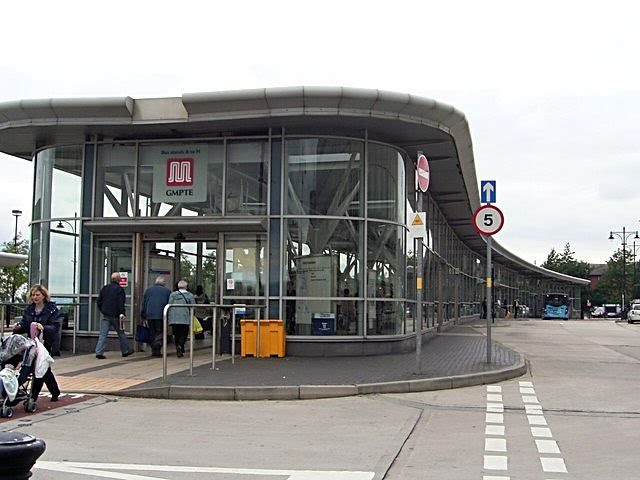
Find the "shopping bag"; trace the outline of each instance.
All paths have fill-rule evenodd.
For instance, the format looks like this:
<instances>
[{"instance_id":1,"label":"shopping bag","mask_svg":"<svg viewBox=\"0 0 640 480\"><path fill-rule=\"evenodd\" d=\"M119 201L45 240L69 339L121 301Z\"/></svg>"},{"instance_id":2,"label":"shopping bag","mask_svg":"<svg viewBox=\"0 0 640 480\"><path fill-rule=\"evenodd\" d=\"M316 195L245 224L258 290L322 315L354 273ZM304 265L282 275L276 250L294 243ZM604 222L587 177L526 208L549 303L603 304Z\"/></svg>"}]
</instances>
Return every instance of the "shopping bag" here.
<instances>
[{"instance_id":1,"label":"shopping bag","mask_svg":"<svg viewBox=\"0 0 640 480\"><path fill-rule=\"evenodd\" d=\"M196 335L202 334L204 330L200 322L197 317L193 316L192 319L192 325L193 333Z\"/></svg>"},{"instance_id":2,"label":"shopping bag","mask_svg":"<svg viewBox=\"0 0 640 480\"><path fill-rule=\"evenodd\" d=\"M153 340L151 334L149 327L145 324L138 324L136 327L135 337L135 341L139 343L144 343L151 344Z\"/></svg>"}]
</instances>

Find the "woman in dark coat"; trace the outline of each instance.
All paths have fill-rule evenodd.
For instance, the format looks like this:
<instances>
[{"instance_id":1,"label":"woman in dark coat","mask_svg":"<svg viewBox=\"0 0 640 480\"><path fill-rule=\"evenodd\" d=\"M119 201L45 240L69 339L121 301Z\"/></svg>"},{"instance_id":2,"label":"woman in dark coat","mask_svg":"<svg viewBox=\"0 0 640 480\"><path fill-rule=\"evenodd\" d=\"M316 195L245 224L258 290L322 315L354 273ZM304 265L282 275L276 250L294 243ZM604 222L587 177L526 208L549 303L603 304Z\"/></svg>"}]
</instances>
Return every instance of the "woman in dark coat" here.
<instances>
[{"instance_id":1,"label":"woman in dark coat","mask_svg":"<svg viewBox=\"0 0 640 480\"><path fill-rule=\"evenodd\" d=\"M60 312L55 303L50 300L50 296L48 290L42 285L36 284L31 289L29 295L31 302L25 309L24 313L20 322L16 323L13 327L13 332L20 334L25 333L29 335L31 331L31 325L34 324L38 333L42 331L43 337L43 342L46 349L51 352L52 346L56 344L60 329ZM32 399L37 400L39 394L42 388L45 383L51 395L51 401L57 401L60 394L60 390L54 375L50 367L42 378L33 378L31 394ZM24 382L25 379L21 373L19 381Z\"/></svg>"}]
</instances>

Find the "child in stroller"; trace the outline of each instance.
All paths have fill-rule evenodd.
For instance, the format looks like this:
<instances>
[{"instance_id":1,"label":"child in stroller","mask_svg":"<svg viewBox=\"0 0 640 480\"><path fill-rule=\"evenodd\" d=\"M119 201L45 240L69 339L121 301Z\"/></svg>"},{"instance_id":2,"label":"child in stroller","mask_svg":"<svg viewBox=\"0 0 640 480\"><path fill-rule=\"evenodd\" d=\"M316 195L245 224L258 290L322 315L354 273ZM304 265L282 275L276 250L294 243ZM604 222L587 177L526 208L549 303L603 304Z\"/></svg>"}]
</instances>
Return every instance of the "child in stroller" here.
<instances>
[{"instance_id":1,"label":"child in stroller","mask_svg":"<svg viewBox=\"0 0 640 480\"><path fill-rule=\"evenodd\" d=\"M13 407L22 403L26 412L33 413L36 409L36 401L33 397L30 389L33 369L36 353L36 342L21 335L12 335L2 341L0 348L0 381L0 417L9 418L13 416Z\"/></svg>"}]
</instances>

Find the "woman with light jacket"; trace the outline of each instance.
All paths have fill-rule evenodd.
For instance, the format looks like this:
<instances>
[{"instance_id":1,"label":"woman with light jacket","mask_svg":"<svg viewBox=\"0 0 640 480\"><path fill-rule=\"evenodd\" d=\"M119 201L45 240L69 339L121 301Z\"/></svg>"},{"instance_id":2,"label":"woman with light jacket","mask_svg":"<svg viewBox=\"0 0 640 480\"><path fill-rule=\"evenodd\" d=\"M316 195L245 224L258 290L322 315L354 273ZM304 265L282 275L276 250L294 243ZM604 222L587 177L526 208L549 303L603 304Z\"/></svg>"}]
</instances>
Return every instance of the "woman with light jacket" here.
<instances>
[{"instance_id":1,"label":"woman with light jacket","mask_svg":"<svg viewBox=\"0 0 640 480\"><path fill-rule=\"evenodd\" d=\"M184 357L185 343L188 338L192 322L191 308L176 306L170 307L167 314L168 318L168 324L172 326L177 355L179 357ZM177 284L177 289L170 294L168 304L176 304L195 305L196 301L192 293L187 290L188 283L181 279Z\"/></svg>"}]
</instances>

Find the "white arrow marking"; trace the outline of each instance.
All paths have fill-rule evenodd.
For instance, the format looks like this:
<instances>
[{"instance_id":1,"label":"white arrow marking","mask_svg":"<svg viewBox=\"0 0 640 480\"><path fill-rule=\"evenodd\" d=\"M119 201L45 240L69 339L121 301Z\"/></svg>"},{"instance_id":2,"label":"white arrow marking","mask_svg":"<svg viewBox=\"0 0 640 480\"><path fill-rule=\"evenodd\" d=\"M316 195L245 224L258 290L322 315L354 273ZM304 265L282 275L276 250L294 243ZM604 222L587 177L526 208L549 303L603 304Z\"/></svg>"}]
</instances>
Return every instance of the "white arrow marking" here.
<instances>
[{"instance_id":1,"label":"white arrow marking","mask_svg":"<svg viewBox=\"0 0 640 480\"><path fill-rule=\"evenodd\" d=\"M490 201L491 195L494 189L493 185L488 182L484 184L483 190L484 198L484 202L487 203Z\"/></svg>"}]
</instances>

